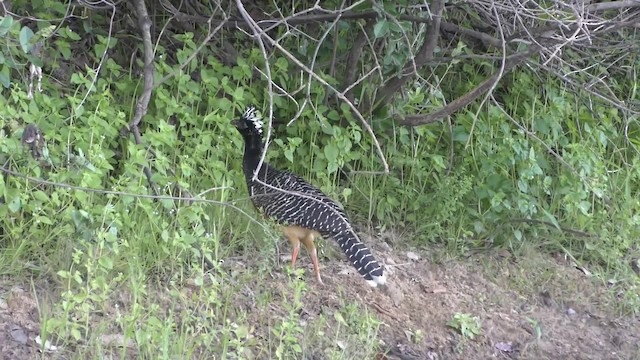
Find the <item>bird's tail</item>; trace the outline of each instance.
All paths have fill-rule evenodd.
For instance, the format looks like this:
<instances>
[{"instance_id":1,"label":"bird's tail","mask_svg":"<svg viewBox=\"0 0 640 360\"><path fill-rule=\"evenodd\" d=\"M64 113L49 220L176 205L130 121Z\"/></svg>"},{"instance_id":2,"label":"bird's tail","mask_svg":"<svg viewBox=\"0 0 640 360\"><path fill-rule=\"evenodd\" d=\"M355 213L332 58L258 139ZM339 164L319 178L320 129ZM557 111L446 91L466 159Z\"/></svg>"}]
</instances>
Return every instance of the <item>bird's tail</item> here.
<instances>
[{"instance_id":1,"label":"bird's tail","mask_svg":"<svg viewBox=\"0 0 640 360\"><path fill-rule=\"evenodd\" d=\"M367 283L373 287L386 284L386 277L381 266L373 256L370 251L360 240L352 230L350 231L344 231L337 234L331 234L330 236L336 240L340 247L346 255L348 259L367 282Z\"/></svg>"}]
</instances>

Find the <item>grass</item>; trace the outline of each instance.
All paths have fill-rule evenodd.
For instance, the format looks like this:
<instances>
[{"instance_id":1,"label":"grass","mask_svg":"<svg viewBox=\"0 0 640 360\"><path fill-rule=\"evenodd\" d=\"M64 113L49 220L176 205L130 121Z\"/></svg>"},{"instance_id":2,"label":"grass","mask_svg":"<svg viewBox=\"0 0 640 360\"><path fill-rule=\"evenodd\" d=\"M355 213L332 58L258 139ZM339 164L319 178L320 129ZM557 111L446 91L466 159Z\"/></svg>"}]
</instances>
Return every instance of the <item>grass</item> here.
<instances>
[{"instance_id":1,"label":"grass","mask_svg":"<svg viewBox=\"0 0 640 360\"><path fill-rule=\"evenodd\" d=\"M41 267L51 269L65 269L55 273L43 272L33 280L38 284L52 283L45 289L35 285L32 296L39 300L42 337L64 351L65 357L75 359L100 358L107 355L119 358L156 358L160 359L193 358L243 359L264 358L301 358L323 348L331 359L366 358L374 351L379 322L346 295L339 299L340 308L308 317L303 299L308 285L300 279L301 271L274 271L273 255L274 246L268 246L260 251L249 250L241 257L218 256L214 254L228 254L238 241L246 241L246 246L272 244L277 240L270 231L262 235L267 238L261 242L248 237L236 236L227 246L221 237L229 232L218 229L212 233L178 231L168 234L158 223L154 223L134 206L129 215L138 220L120 230L117 238L110 237L107 224L89 241L60 237L51 250L52 257L40 257ZM16 247L2 253L5 274L16 270L12 281L19 283L30 272L17 270L19 261L10 255L24 250L26 240L12 244ZM204 271L201 253L187 246L191 236L216 264L215 269ZM30 239L32 248L39 248L34 239ZM339 326L327 326L328 321Z\"/></svg>"}]
</instances>

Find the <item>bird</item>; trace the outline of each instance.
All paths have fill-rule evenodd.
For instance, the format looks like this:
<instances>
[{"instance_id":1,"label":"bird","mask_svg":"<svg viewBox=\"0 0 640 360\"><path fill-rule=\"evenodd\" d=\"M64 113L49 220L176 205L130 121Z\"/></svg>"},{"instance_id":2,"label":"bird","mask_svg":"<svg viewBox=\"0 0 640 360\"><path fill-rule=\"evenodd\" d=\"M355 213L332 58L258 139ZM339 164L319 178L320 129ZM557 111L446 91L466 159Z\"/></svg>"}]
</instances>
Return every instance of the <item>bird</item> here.
<instances>
[{"instance_id":1,"label":"bird","mask_svg":"<svg viewBox=\"0 0 640 360\"><path fill-rule=\"evenodd\" d=\"M386 285L386 278L383 268L356 234L343 208L319 189L292 172L278 169L261 160L263 151L263 123L259 113L255 106L249 105L238 119L233 120L232 123L242 136L244 141L243 170L249 194L253 204L265 217L273 220L280 225L283 233L292 246L291 268L294 268L300 247L300 243L304 244L311 258L317 281L322 284L316 248L313 241L318 237L333 238L358 272L370 286Z\"/></svg>"}]
</instances>

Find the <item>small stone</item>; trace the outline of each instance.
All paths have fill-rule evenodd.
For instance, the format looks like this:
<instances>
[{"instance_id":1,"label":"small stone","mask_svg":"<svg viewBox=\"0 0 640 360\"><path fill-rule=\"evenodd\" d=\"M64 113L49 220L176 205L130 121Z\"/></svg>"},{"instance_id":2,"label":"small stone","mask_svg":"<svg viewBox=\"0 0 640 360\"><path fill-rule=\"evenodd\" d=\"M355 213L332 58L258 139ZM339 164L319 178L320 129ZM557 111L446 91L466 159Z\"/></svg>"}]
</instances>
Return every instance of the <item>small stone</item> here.
<instances>
[{"instance_id":1,"label":"small stone","mask_svg":"<svg viewBox=\"0 0 640 360\"><path fill-rule=\"evenodd\" d=\"M417 253L409 251L406 255L408 259L415 261L416 261L420 260L420 256Z\"/></svg>"},{"instance_id":2,"label":"small stone","mask_svg":"<svg viewBox=\"0 0 640 360\"><path fill-rule=\"evenodd\" d=\"M504 342L499 342L495 344L496 349L497 349L503 352L513 352L513 347L511 342L506 343Z\"/></svg>"},{"instance_id":3,"label":"small stone","mask_svg":"<svg viewBox=\"0 0 640 360\"><path fill-rule=\"evenodd\" d=\"M22 327L14 324L10 327L10 333L13 340L23 345L27 343L28 339L27 335Z\"/></svg>"}]
</instances>

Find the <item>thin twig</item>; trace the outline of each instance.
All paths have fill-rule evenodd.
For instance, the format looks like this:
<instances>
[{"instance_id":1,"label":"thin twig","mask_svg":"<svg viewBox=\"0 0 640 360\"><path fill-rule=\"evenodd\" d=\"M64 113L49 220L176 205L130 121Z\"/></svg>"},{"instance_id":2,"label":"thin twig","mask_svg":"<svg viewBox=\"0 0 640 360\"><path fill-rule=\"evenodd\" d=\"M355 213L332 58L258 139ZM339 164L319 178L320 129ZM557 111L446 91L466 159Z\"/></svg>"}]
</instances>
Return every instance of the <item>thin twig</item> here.
<instances>
[{"instance_id":1,"label":"thin twig","mask_svg":"<svg viewBox=\"0 0 640 360\"><path fill-rule=\"evenodd\" d=\"M229 202L225 202L201 198L158 195L141 194L119 191L90 188L46 180L39 178L29 176L9 169L3 166L0 166L0 172L19 178L22 178L40 185L46 185L73 190L100 194L122 196L126 196L143 199L166 200L170 200L192 202L198 202L219 205L231 208L245 216L251 221L262 226L262 227L266 229L262 222L249 215L245 211ZM229 187L220 187L218 188L212 188L206 191L233 189Z\"/></svg>"},{"instance_id":2,"label":"thin twig","mask_svg":"<svg viewBox=\"0 0 640 360\"><path fill-rule=\"evenodd\" d=\"M76 107L76 111L82 107L89 95L93 90L103 64L106 58L106 55L109 49L109 45L111 41L114 21L116 12L116 5L109 1L103 0L103 1L112 11L111 18L110 18L108 34L106 42L105 48L102 54L94 75L92 81L80 103Z\"/></svg>"}]
</instances>

